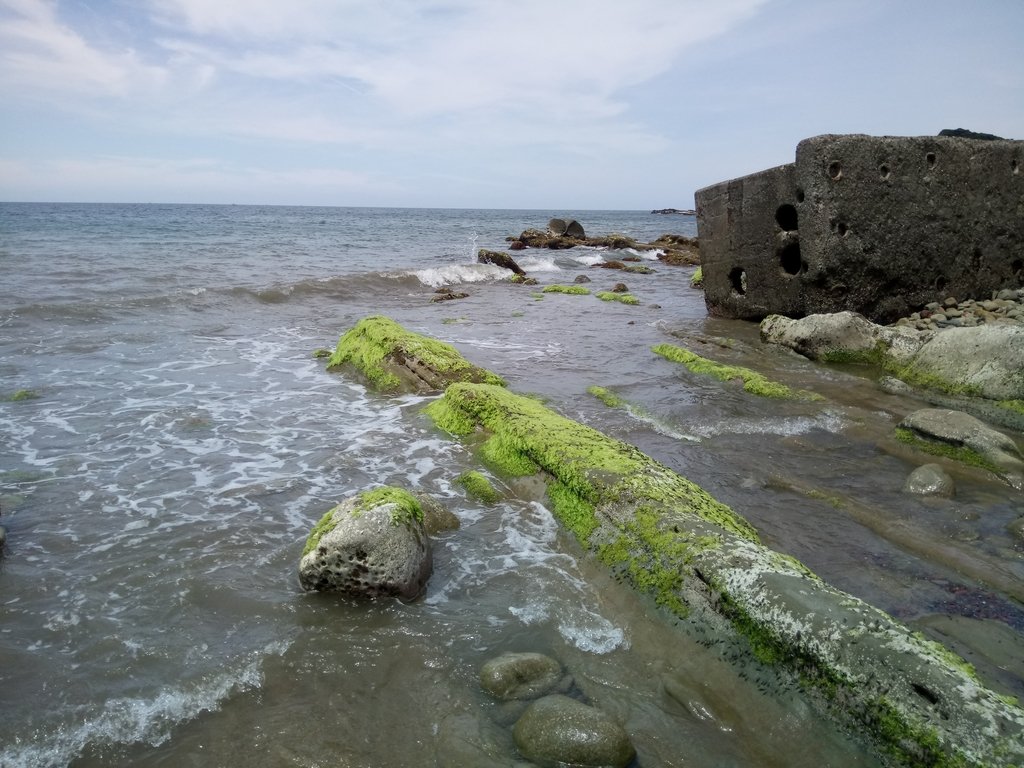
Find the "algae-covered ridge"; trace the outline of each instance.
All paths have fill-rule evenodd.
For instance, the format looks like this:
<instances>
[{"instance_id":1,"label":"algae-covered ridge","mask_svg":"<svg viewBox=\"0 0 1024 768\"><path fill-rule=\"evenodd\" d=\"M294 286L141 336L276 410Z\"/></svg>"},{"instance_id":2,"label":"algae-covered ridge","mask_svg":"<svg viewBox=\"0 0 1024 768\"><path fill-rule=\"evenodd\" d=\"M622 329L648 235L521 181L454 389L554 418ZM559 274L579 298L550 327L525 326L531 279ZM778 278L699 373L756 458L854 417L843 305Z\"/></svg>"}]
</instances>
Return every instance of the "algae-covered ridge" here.
<instances>
[{"instance_id":1,"label":"algae-covered ridge","mask_svg":"<svg viewBox=\"0 0 1024 768\"><path fill-rule=\"evenodd\" d=\"M501 500L501 495L494 487L488 478L478 471L472 470L462 473L455 481L464 488L470 496L486 504L494 504Z\"/></svg>"},{"instance_id":2,"label":"algae-covered ridge","mask_svg":"<svg viewBox=\"0 0 1024 768\"><path fill-rule=\"evenodd\" d=\"M821 400L821 396L810 392L794 390L783 384L775 382L752 370L737 366L729 366L709 360L681 347L665 343L652 347L653 352L673 362L680 363L694 373L711 376L723 381L742 380L743 389L749 393L763 397L774 398Z\"/></svg>"},{"instance_id":3,"label":"algae-covered ridge","mask_svg":"<svg viewBox=\"0 0 1024 768\"><path fill-rule=\"evenodd\" d=\"M395 364L403 365L409 362L419 362L448 381L480 381L504 386L504 381L496 374L471 364L452 345L408 331L389 317L377 315L364 318L342 336L328 362L328 371L351 363L364 374L372 386L381 391L390 392L398 389L403 382L390 366Z\"/></svg>"},{"instance_id":4,"label":"algae-covered ridge","mask_svg":"<svg viewBox=\"0 0 1024 768\"><path fill-rule=\"evenodd\" d=\"M609 291L597 292L596 297L601 300L609 302L613 301L629 305L637 305L640 303L638 298L632 294L628 293L620 293Z\"/></svg>"},{"instance_id":5,"label":"algae-covered ridge","mask_svg":"<svg viewBox=\"0 0 1024 768\"><path fill-rule=\"evenodd\" d=\"M895 436L897 440L929 454L957 461L964 464L987 470L999 476L1003 475L1005 470L988 458L974 450L964 445L959 445L921 437L917 432L906 427L896 427Z\"/></svg>"},{"instance_id":6,"label":"algae-covered ridge","mask_svg":"<svg viewBox=\"0 0 1024 768\"><path fill-rule=\"evenodd\" d=\"M762 662L790 670L808 691L817 692L841 720L860 723L899 764L929 766L1024 766L1024 712L980 684L968 665L946 649L914 633L883 612L822 582L795 559L762 546L750 524L697 486L630 446L557 414L535 401L490 385L454 384L426 409L438 426L455 435L483 441L479 455L497 471L514 475L542 472L548 476L548 493L554 515L599 559L668 611L688 621L726 620Z\"/></svg>"},{"instance_id":7,"label":"algae-covered ridge","mask_svg":"<svg viewBox=\"0 0 1024 768\"><path fill-rule=\"evenodd\" d=\"M391 521L393 525L404 525L414 521L423 522L423 511L419 501L411 494L403 489L390 486L384 486L360 493L350 505L344 503L334 507L323 515L310 532L302 553L303 557L317 547L321 538L337 526L336 514L346 509L349 515L357 517L369 510L386 505L390 506Z\"/></svg>"}]
</instances>

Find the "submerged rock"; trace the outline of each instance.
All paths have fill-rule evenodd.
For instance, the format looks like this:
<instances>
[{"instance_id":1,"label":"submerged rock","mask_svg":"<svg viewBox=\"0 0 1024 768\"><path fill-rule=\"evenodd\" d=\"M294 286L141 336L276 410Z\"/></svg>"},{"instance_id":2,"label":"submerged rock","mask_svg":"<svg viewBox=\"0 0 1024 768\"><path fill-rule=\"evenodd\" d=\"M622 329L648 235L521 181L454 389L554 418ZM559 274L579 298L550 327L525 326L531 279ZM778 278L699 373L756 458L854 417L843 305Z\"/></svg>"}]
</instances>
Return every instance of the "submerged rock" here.
<instances>
[{"instance_id":1,"label":"submerged rock","mask_svg":"<svg viewBox=\"0 0 1024 768\"><path fill-rule=\"evenodd\" d=\"M523 755L544 768L560 768L567 765L582 768L624 768L635 758L635 750L626 731L606 714L595 708L563 695L554 694L540 699L532 704L518 721L513 731L516 745Z\"/></svg>"},{"instance_id":2,"label":"submerged rock","mask_svg":"<svg viewBox=\"0 0 1024 768\"><path fill-rule=\"evenodd\" d=\"M406 600L414 599L421 593L431 573L432 561L430 542L424 527L422 508L417 499L403 489L382 487L349 498L326 513L316 525L308 537L299 566L299 581L304 590L337 592L360 597L396 596Z\"/></svg>"},{"instance_id":3,"label":"submerged rock","mask_svg":"<svg viewBox=\"0 0 1024 768\"><path fill-rule=\"evenodd\" d=\"M500 700L525 700L534 699L550 692L560 685L564 677L561 664L555 659L540 653L506 653L485 663L480 674L481 687Z\"/></svg>"},{"instance_id":4,"label":"submerged rock","mask_svg":"<svg viewBox=\"0 0 1024 768\"><path fill-rule=\"evenodd\" d=\"M905 492L917 495L936 496L948 498L953 496L955 487L953 479L940 465L932 463L918 467L910 474L903 488Z\"/></svg>"},{"instance_id":5,"label":"submerged rock","mask_svg":"<svg viewBox=\"0 0 1024 768\"><path fill-rule=\"evenodd\" d=\"M916 411L905 418L897 428L897 437L923 450L987 469L998 475L1019 490L1024 489L1024 458L1016 444L1012 439L969 414L952 410L935 408Z\"/></svg>"}]
</instances>

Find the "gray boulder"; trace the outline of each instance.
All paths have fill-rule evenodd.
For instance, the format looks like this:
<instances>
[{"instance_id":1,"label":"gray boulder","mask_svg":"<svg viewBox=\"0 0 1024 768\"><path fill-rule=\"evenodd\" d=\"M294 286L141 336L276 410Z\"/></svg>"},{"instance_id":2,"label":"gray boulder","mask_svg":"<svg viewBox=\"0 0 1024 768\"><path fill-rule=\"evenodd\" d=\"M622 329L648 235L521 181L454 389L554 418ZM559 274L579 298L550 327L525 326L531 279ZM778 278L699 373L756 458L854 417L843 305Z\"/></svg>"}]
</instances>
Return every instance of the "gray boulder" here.
<instances>
[{"instance_id":1,"label":"gray boulder","mask_svg":"<svg viewBox=\"0 0 1024 768\"><path fill-rule=\"evenodd\" d=\"M417 597L423 590L432 570L432 557L429 539L425 530L421 505L411 494L399 488L383 487L347 499L325 514L310 533L299 566L300 585L307 590L338 592L360 597L395 596L408 600Z\"/></svg>"},{"instance_id":2,"label":"gray boulder","mask_svg":"<svg viewBox=\"0 0 1024 768\"><path fill-rule=\"evenodd\" d=\"M1013 324L997 324L972 327L950 328L938 332L917 330L904 326L880 326L851 311L832 314L812 315L796 320L777 315L768 316L761 324L761 337L764 342L783 345L809 358L826 362L864 362L878 365L893 375L911 384L925 386L953 393L970 394L999 401L1024 399L1024 326Z\"/></svg>"},{"instance_id":3,"label":"gray boulder","mask_svg":"<svg viewBox=\"0 0 1024 768\"><path fill-rule=\"evenodd\" d=\"M966 413L945 409L930 408L917 411L906 417L898 427L904 432L901 436L909 442L920 441L920 447L988 469L1001 477L1016 489L1024 489L1024 457L1013 440Z\"/></svg>"},{"instance_id":4,"label":"gray boulder","mask_svg":"<svg viewBox=\"0 0 1024 768\"><path fill-rule=\"evenodd\" d=\"M544 768L554 768L568 765L580 767L624 768L635 758L635 750L625 730L607 715L599 710L563 695L556 694L539 699L531 705L516 724L513 733L516 745L524 756Z\"/></svg>"},{"instance_id":5,"label":"gray boulder","mask_svg":"<svg viewBox=\"0 0 1024 768\"><path fill-rule=\"evenodd\" d=\"M953 496L955 488L953 478L938 464L931 463L919 467L910 474L903 488L905 492L917 495L934 496L949 498Z\"/></svg>"},{"instance_id":6,"label":"gray boulder","mask_svg":"<svg viewBox=\"0 0 1024 768\"><path fill-rule=\"evenodd\" d=\"M506 653L485 663L480 674L481 687L500 700L523 700L534 699L554 690L564 678L561 663L551 657L538 653Z\"/></svg>"}]
</instances>

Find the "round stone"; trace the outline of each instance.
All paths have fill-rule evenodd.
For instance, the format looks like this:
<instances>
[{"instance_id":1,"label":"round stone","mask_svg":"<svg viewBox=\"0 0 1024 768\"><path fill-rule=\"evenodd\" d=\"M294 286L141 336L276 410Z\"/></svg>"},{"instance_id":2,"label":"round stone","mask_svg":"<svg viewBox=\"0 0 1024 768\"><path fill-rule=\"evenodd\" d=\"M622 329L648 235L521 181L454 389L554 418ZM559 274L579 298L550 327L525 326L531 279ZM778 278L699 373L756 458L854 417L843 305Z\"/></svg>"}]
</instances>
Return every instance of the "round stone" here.
<instances>
[{"instance_id":1,"label":"round stone","mask_svg":"<svg viewBox=\"0 0 1024 768\"><path fill-rule=\"evenodd\" d=\"M919 467L910 474L904 486L904 491L912 494L939 496L948 498L953 496L955 487L953 479L940 465L932 463Z\"/></svg>"},{"instance_id":2,"label":"round stone","mask_svg":"<svg viewBox=\"0 0 1024 768\"><path fill-rule=\"evenodd\" d=\"M635 750L626 731L606 714L595 708L563 695L556 694L539 699L530 706L516 724L513 733L516 745L526 758L545 768L569 765L585 768L609 767L624 768L635 758Z\"/></svg>"},{"instance_id":3,"label":"round stone","mask_svg":"<svg viewBox=\"0 0 1024 768\"><path fill-rule=\"evenodd\" d=\"M487 662L483 667L480 674L481 687L500 700L524 700L537 698L553 690L559 683L563 676L561 664L551 657L538 653L506 653Z\"/></svg>"}]
</instances>

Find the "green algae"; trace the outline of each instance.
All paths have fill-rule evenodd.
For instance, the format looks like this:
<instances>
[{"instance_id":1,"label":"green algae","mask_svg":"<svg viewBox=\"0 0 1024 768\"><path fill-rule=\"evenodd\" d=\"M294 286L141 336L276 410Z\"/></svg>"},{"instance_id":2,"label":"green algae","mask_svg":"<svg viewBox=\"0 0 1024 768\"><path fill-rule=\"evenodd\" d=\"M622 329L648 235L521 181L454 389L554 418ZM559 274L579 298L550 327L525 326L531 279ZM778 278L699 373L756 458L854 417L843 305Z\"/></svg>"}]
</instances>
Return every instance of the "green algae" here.
<instances>
[{"instance_id":1,"label":"green algae","mask_svg":"<svg viewBox=\"0 0 1024 768\"><path fill-rule=\"evenodd\" d=\"M695 272L691 277L690 282L691 287L695 288L699 288L703 287L703 276L702 267L698 266Z\"/></svg>"},{"instance_id":2,"label":"green algae","mask_svg":"<svg viewBox=\"0 0 1024 768\"><path fill-rule=\"evenodd\" d=\"M531 297L536 301L542 301L545 297L543 293L541 292L533 292L532 294L531 292Z\"/></svg>"},{"instance_id":3,"label":"green algae","mask_svg":"<svg viewBox=\"0 0 1024 768\"><path fill-rule=\"evenodd\" d=\"M443 397L425 409L439 427L455 435L467 436L478 425L491 435L482 449L491 464L513 475L522 474L528 469L543 470L585 501L596 506L634 499L650 500L662 508L679 508L752 541L758 540L756 533L749 523L694 484L651 459L635 448L555 413L539 402L492 385L460 383L449 386Z\"/></svg>"},{"instance_id":4,"label":"green algae","mask_svg":"<svg viewBox=\"0 0 1024 768\"><path fill-rule=\"evenodd\" d=\"M392 504L391 519L392 525L401 525L416 521L423 522L423 512L419 501L410 493L402 489L390 486L384 486L358 494L356 503L350 514L356 518L371 508ZM334 517L338 507L336 506L324 514L314 526L308 536L302 553L303 557L316 548L322 537L337 526Z\"/></svg>"},{"instance_id":5,"label":"green algae","mask_svg":"<svg viewBox=\"0 0 1024 768\"><path fill-rule=\"evenodd\" d=\"M41 398L39 394L33 390L27 389L20 389L2 398L2 399L9 402L19 402Z\"/></svg>"},{"instance_id":6,"label":"green algae","mask_svg":"<svg viewBox=\"0 0 1024 768\"><path fill-rule=\"evenodd\" d=\"M501 494L494 488L489 479L480 472L471 470L463 473L456 478L456 483L463 487L470 496L486 504L493 504L497 502L501 499Z\"/></svg>"},{"instance_id":7,"label":"green algae","mask_svg":"<svg viewBox=\"0 0 1024 768\"><path fill-rule=\"evenodd\" d=\"M608 407L613 408L623 407L626 404L624 400L609 390L599 386L596 385L588 387L587 392L597 398Z\"/></svg>"},{"instance_id":8,"label":"green algae","mask_svg":"<svg viewBox=\"0 0 1024 768\"><path fill-rule=\"evenodd\" d=\"M331 350L323 348L316 348L312 353L312 357L315 359L321 359L330 358L332 354Z\"/></svg>"},{"instance_id":9,"label":"green algae","mask_svg":"<svg viewBox=\"0 0 1024 768\"><path fill-rule=\"evenodd\" d=\"M742 380L744 390L752 394L764 397L793 399L797 398L821 400L820 396L808 392L796 391L783 384L775 382L752 370L737 366L729 366L711 361L685 349L671 344L660 344L652 347L652 351L673 362L682 364L694 373L712 376L723 381Z\"/></svg>"},{"instance_id":10,"label":"green algae","mask_svg":"<svg viewBox=\"0 0 1024 768\"><path fill-rule=\"evenodd\" d=\"M929 454L957 461L964 464L981 468L1001 476L1005 472L996 463L974 450L965 446L925 439L909 428L898 426L895 430L895 436L897 440Z\"/></svg>"},{"instance_id":11,"label":"green algae","mask_svg":"<svg viewBox=\"0 0 1024 768\"><path fill-rule=\"evenodd\" d=\"M482 381L493 384L504 385L503 380L495 374L471 364L451 345L410 332L390 318L378 315L362 319L355 326L342 336L328 362L328 370L335 370L349 363L363 373L374 388L386 392L394 392L402 386L402 380L394 371L394 367L403 365L408 361L420 361L445 381Z\"/></svg>"},{"instance_id":12,"label":"green algae","mask_svg":"<svg viewBox=\"0 0 1024 768\"><path fill-rule=\"evenodd\" d=\"M610 291L602 291L594 295L602 301L616 301L628 305L638 305L640 302L635 296L629 293L618 293Z\"/></svg>"},{"instance_id":13,"label":"green algae","mask_svg":"<svg viewBox=\"0 0 1024 768\"><path fill-rule=\"evenodd\" d=\"M591 290L583 286L575 285L570 286L553 284L545 286L542 290L543 293L558 293L574 295L590 295Z\"/></svg>"},{"instance_id":14,"label":"green algae","mask_svg":"<svg viewBox=\"0 0 1024 768\"><path fill-rule=\"evenodd\" d=\"M996 401L996 406L1024 415L1024 400L1015 399L1017 400L1008 400Z\"/></svg>"}]
</instances>

